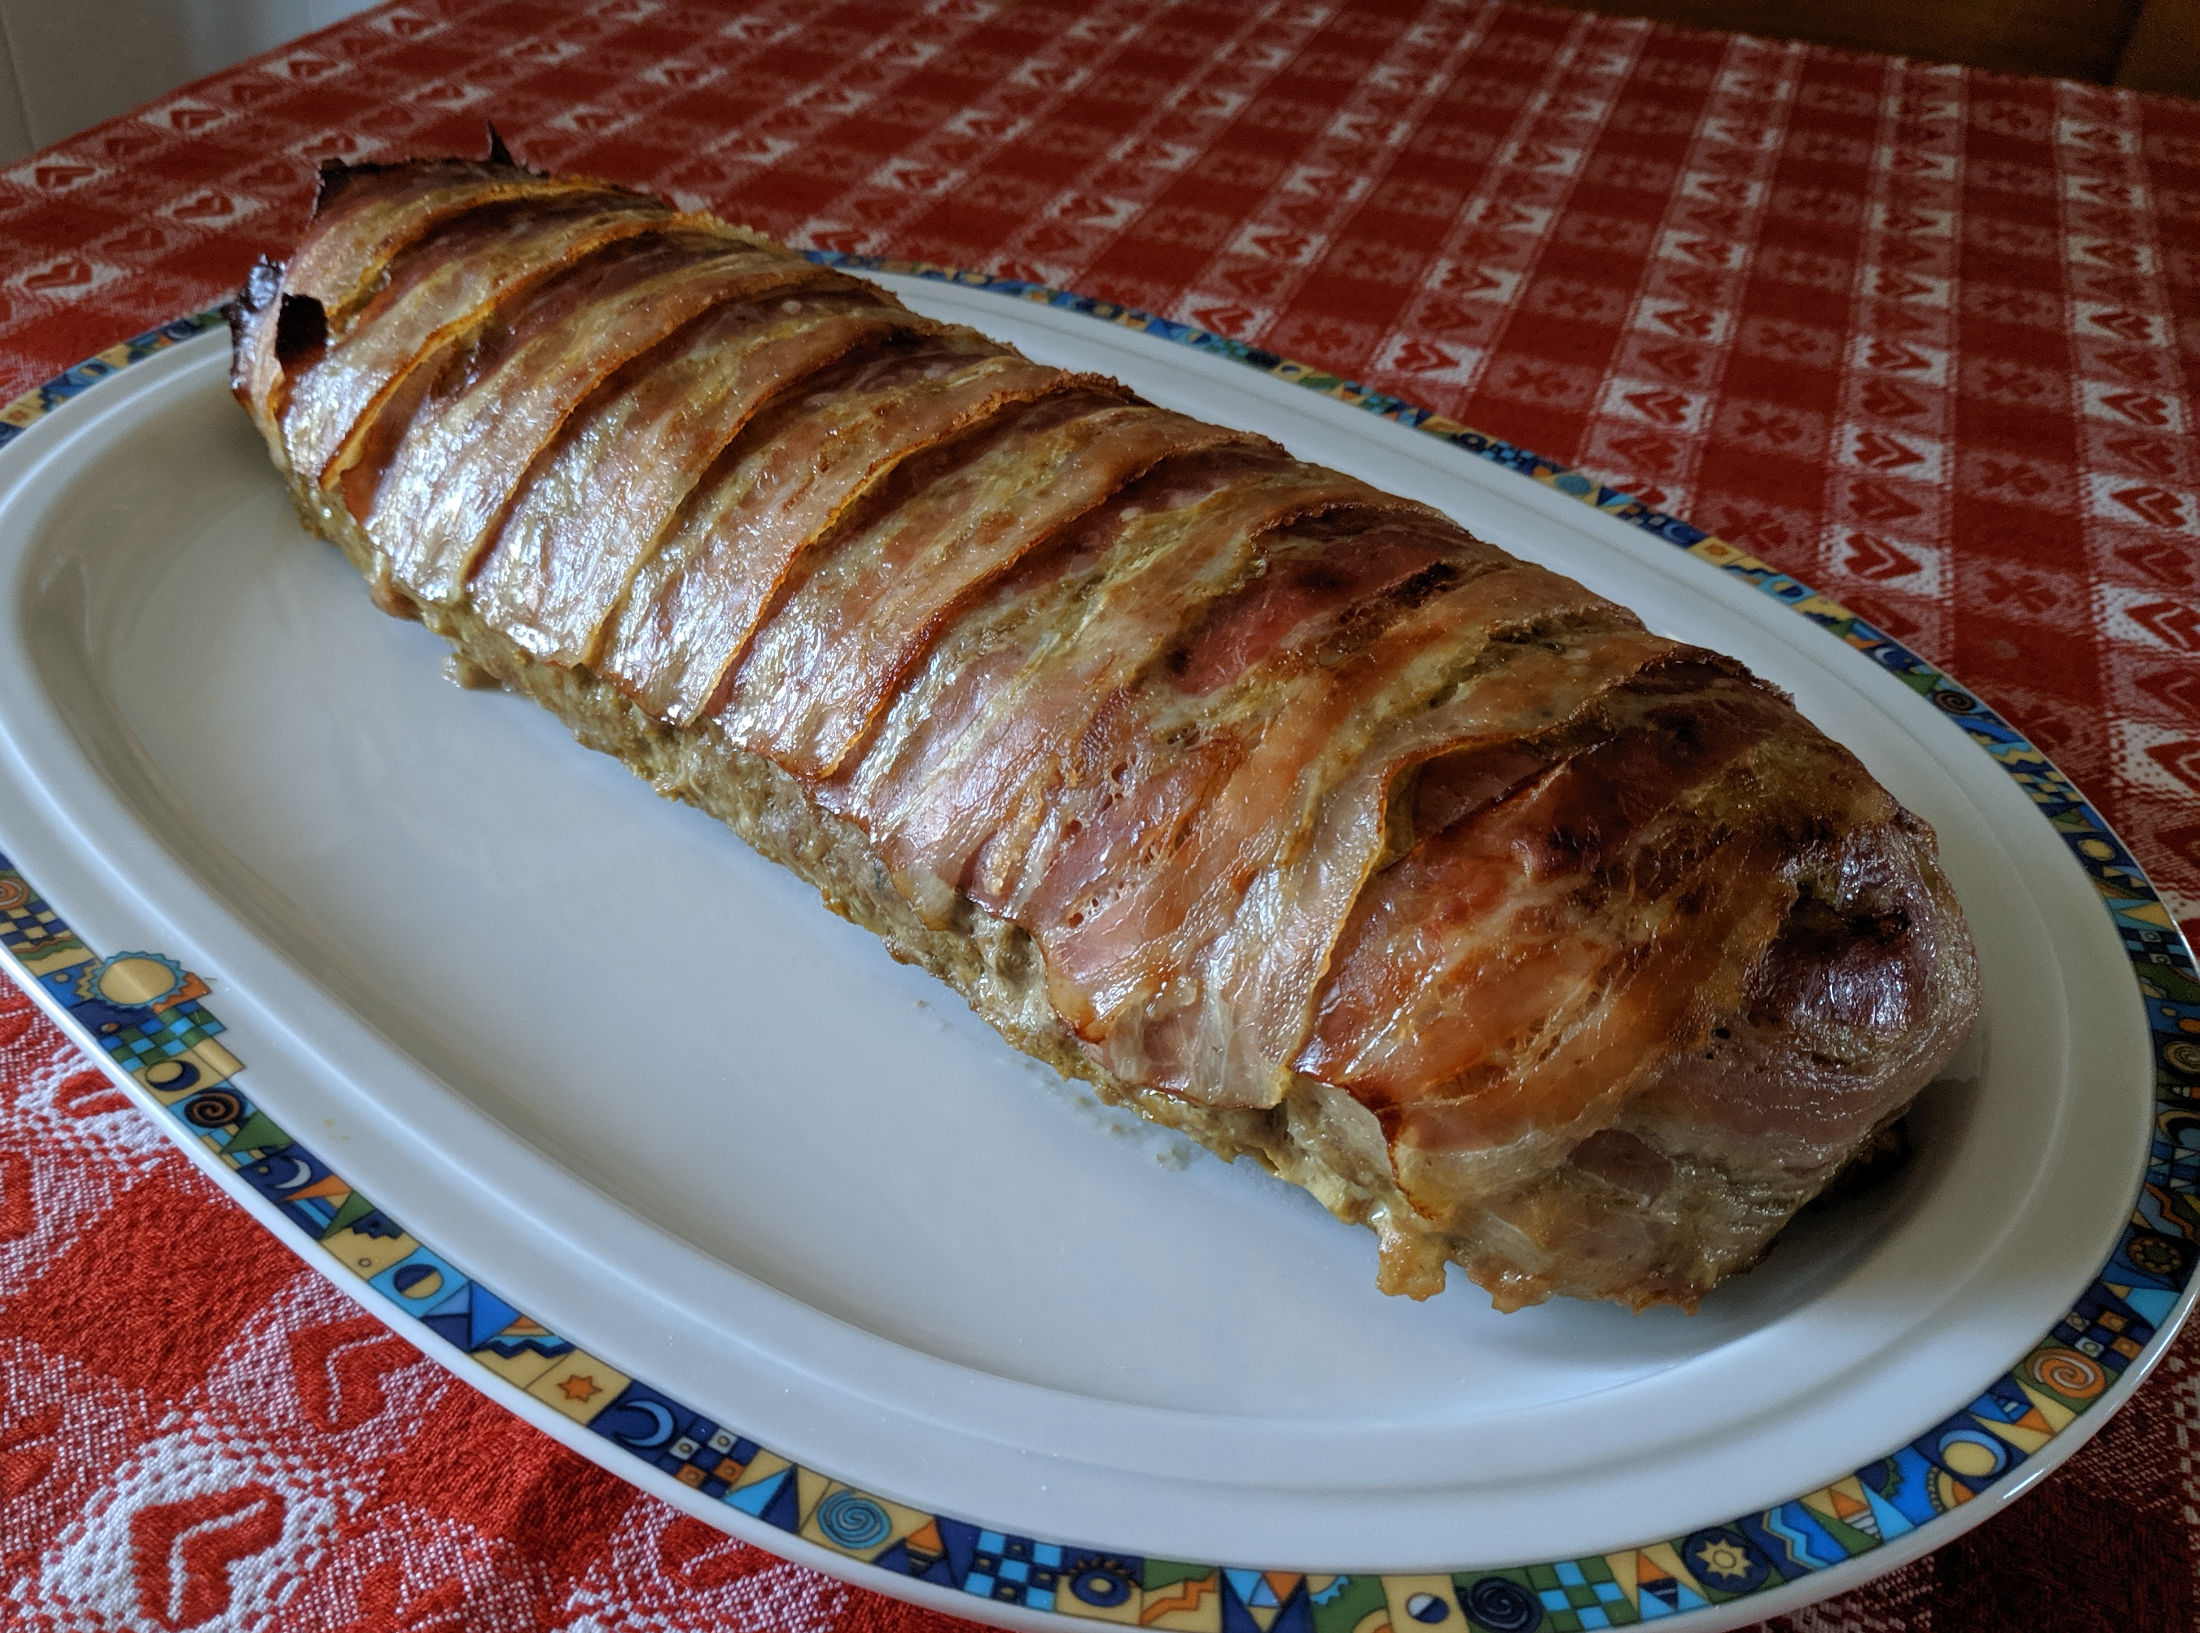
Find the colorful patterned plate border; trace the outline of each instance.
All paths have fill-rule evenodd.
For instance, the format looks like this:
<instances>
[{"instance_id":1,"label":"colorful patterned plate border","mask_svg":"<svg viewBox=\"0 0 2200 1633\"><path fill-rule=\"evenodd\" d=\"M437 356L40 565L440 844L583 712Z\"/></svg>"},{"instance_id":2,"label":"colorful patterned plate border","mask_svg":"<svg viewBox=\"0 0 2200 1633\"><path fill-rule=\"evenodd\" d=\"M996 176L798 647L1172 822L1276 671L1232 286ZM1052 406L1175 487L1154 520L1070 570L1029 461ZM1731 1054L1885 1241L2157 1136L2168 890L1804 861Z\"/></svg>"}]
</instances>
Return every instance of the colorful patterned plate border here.
<instances>
[{"instance_id":1,"label":"colorful patterned plate border","mask_svg":"<svg viewBox=\"0 0 2200 1633\"><path fill-rule=\"evenodd\" d=\"M1600 1555L1438 1575L1302 1574L1150 1558L995 1531L874 1496L775 1453L549 1331L419 1241L283 1129L238 1086L244 1064L223 1045L204 983L157 952L94 953L4 855L0 855L0 950L178 1126L382 1300L512 1386L694 1492L870 1571L1033 1612L1191 1633L1350 1633L1379 1611L1393 1629L1574 1633L1710 1610L1862 1558L2005 1482L2083 1419L2172 1323L2200 1252L2200 996L2191 950L2138 865L2069 781L2019 733L1945 674L1851 612L1727 542L1543 457L1362 385L1189 325L1051 287L919 263L814 251L821 264L932 279L1072 311L1232 360L1438 438L1633 525L1769 595L1891 673L1954 720L2031 798L2099 891L2135 972L2154 1041L2155 1132L2137 1204L2109 1260L2064 1318L1974 1400L1917 1438L1825 1487L1728 1522ZM0 410L0 448L93 384L221 324L214 310L175 320L108 349Z\"/></svg>"}]
</instances>

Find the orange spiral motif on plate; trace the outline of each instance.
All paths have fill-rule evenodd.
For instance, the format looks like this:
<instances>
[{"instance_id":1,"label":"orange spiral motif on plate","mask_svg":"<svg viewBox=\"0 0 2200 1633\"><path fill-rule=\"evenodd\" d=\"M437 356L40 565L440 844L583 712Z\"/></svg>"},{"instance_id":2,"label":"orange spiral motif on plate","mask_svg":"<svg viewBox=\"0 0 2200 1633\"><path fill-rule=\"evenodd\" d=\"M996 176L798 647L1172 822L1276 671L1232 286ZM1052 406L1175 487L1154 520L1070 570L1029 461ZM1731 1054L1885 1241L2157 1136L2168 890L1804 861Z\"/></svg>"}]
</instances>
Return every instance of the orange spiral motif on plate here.
<instances>
[{"instance_id":1,"label":"orange spiral motif on plate","mask_svg":"<svg viewBox=\"0 0 2200 1633\"><path fill-rule=\"evenodd\" d=\"M2106 1375L2097 1362L2077 1351L2060 1347L2039 1351L2026 1364L2026 1374L2035 1383L2069 1399L2084 1400L2093 1398L2105 1387Z\"/></svg>"}]
</instances>

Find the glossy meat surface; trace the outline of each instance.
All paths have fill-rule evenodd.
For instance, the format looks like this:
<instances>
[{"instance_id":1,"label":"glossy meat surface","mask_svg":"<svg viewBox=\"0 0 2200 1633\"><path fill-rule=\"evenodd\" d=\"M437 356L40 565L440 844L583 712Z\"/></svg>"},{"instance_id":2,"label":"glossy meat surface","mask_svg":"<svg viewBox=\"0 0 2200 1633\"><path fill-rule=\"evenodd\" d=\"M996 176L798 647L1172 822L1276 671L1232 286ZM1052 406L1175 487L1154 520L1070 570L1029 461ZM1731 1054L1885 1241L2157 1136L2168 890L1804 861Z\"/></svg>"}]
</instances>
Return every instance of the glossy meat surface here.
<instances>
[{"instance_id":1,"label":"glossy meat surface","mask_svg":"<svg viewBox=\"0 0 2200 1633\"><path fill-rule=\"evenodd\" d=\"M313 522L355 552L388 610L458 618L737 764L764 764L864 847L910 920L949 935L978 916L1024 940L1061 1054L1105 1088L1219 1130L1383 1233L1385 1286L1425 1295L1457 1261L1508 1307L1557 1292L1692 1306L1897 1114L1961 1041L1977 1005L1975 961L1927 831L1775 692L1726 659L1664 639L1579 583L1503 554L1440 513L902 309L891 297L726 226L603 185L441 160L337 175L289 270L262 267L238 304L235 383Z\"/></svg>"}]
</instances>

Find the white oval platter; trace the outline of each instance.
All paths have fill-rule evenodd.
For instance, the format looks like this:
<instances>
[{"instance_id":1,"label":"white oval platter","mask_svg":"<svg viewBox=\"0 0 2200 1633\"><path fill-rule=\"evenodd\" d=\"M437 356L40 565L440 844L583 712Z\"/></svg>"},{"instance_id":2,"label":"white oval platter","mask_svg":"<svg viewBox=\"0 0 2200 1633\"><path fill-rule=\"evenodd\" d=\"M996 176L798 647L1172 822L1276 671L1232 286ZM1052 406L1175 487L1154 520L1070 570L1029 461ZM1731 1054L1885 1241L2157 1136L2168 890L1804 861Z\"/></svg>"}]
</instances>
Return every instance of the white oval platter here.
<instances>
[{"instance_id":1,"label":"white oval platter","mask_svg":"<svg viewBox=\"0 0 2200 1633\"><path fill-rule=\"evenodd\" d=\"M1687 1317L1557 1303L1503 1318L1466 1282L1419 1306L1373 1290L1374 1244L1291 1189L1114 1112L1010 1050L962 1007L712 822L581 749L530 703L446 684L432 636L375 614L336 554L304 536L225 382L226 338L189 319L118 349L11 409L0 474L0 939L36 992L242 1204L414 1342L567 1444L712 1523L870 1587L1023 1627L1087 1618L1210 1633L1577 1630L1681 1614L1702 1629L1748 1623L1855 1583L1955 1535L2066 1456L2134 1389L2190 1302L2193 1170L2180 1109L2200 1071L2190 955L2129 857L2052 767L1988 710L1895 642L1733 548L1559 468L1353 386L1182 327L1031 286L857 264L927 310L1443 507L1496 544L1584 579L1667 632L1743 658L1935 826L1980 947L1987 1008L1970 1046L1915 1111L1916 1156L1891 1183L1800 1218L1765 1263Z\"/></svg>"}]
</instances>

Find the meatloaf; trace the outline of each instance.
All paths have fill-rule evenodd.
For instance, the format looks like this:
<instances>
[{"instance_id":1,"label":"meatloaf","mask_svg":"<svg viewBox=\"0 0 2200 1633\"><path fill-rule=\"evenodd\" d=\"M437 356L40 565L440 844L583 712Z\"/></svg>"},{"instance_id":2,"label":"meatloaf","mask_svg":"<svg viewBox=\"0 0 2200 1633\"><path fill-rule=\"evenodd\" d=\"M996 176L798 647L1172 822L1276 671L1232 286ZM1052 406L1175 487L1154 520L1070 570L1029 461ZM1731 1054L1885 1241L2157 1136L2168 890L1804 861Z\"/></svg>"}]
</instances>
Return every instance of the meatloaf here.
<instances>
[{"instance_id":1,"label":"meatloaf","mask_svg":"<svg viewBox=\"0 0 2200 1633\"><path fill-rule=\"evenodd\" d=\"M966 998L1009 1042L1224 1155L1251 1157L1379 1236L1379 1286L1425 1298L1457 1263L1507 1311L1554 1294L1691 1308L1887 1129L1961 1042L1978 1004L1975 957L1927 826L1741 664L1668 638L1585 586L1486 544L1458 520L1234 431L1152 405L1116 381L1049 367L745 230L603 182L529 172L498 148L489 159L330 167L293 257L257 266L233 307L234 384L309 528L342 549L381 606L446 638L461 676L530 695L666 795L696 803Z\"/></svg>"}]
</instances>

